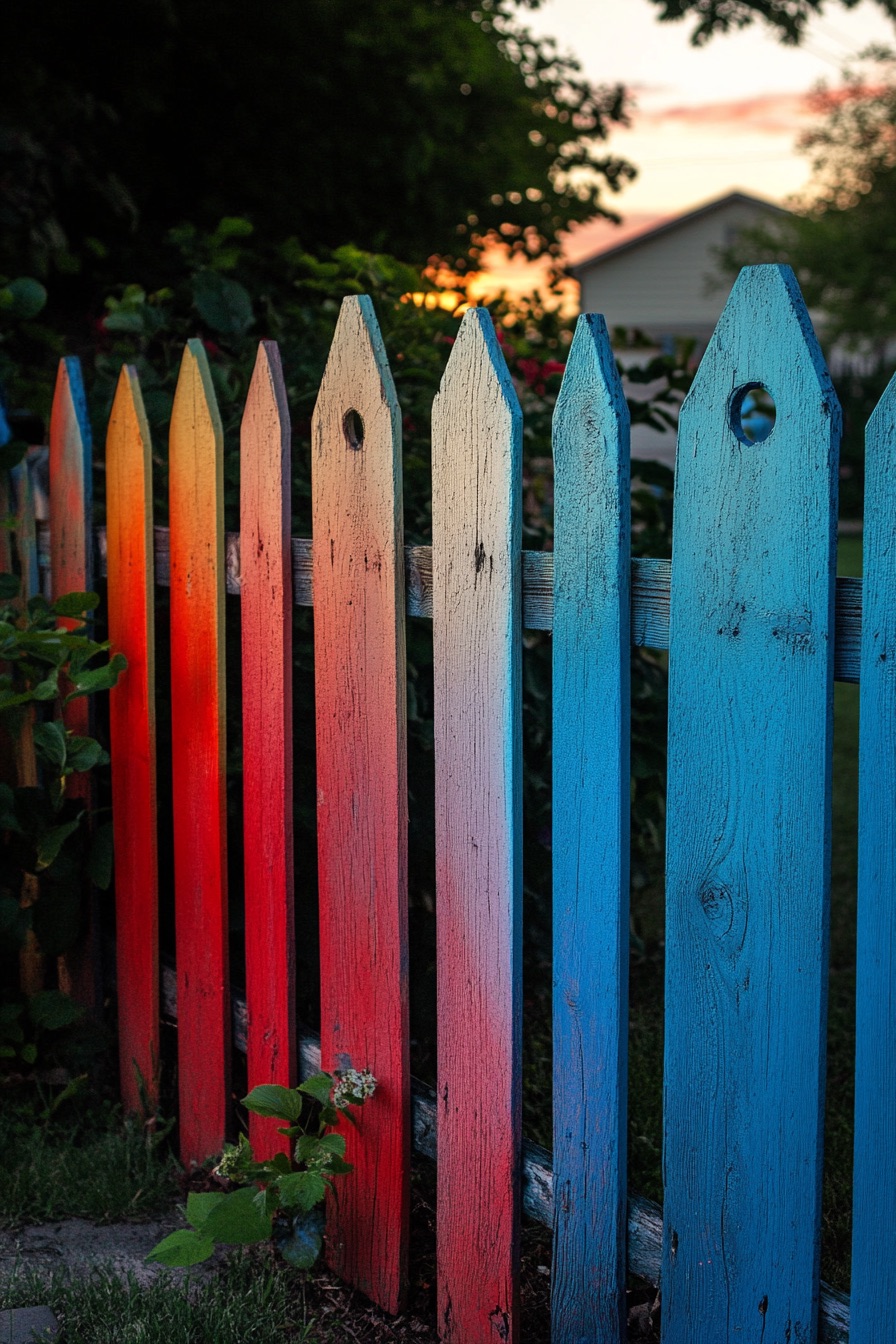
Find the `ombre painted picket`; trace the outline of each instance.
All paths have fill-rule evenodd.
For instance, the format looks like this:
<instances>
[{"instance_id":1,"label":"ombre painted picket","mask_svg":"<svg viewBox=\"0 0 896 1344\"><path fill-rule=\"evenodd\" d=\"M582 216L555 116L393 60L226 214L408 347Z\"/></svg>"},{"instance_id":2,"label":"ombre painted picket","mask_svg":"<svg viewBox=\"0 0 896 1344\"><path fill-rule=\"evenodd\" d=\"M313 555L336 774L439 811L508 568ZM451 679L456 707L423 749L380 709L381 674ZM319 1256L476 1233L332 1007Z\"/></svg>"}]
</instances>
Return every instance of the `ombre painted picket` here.
<instances>
[{"instance_id":1,"label":"ombre painted picket","mask_svg":"<svg viewBox=\"0 0 896 1344\"><path fill-rule=\"evenodd\" d=\"M626 1150L627 1014L630 794L630 492L629 415L603 317L585 314L579 318L553 420L555 524L553 598L553 984L554 1248L552 1271L552 1344L581 1344L582 1339L612 1341L624 1338L627 1210Z\"/></svg>"},{"instance_id":2,"label":"ombre painted picket","mask_svg":"<svg viewBox=\"0 0 896 1344\"><path fill-rule=\"evenodd\" d=\"M200 1163L221 1151L229 1109L229 1058L230 1052L225 771L223 436L205 351L200 340L191 340L184 351L172 411L169 459L172 780L176 949L178 1000L178 1061L180 1152L184 1164Z\"/></svg>"},{"instance_id":3,"label":"ombre painted picket","mask_svg":"<svg viewBox=\"0 0 896 1344\"><path fill-rule=\"evenodd\" d=\"M521 412L487 311L473 308L464 317L432 410L433 518L433 608L436 828L438 1055L438 1189L437 1220L438 1328L442 1340L463 1344L519 1339L519 1237L521 1118Z\"/></svg>"},{"instance_id":4,"label":"ombre painted picket","mask_svg":"<svg viewBox=\"0 0 896 1344\"><path fill-rule=\"evenodd\" d=\"M278 348L274 342L261 342L242 420L240 464L240 589L241 599L246 997L248 1006L247 1061L249 1087L272 1083L288 1087L296 1084L295 948L293 846L292 621L292 587L290 529L291 450L290 421ZM290 1149L290 1141L278 1132L281 1122L251 1114L249 1136L259 1160Z\"/></svg>"},{"instance_id":5,"label":"ombre painted picket","mask_svg":"<svg viewBox=\"0 0 896 1344\"><path fill-rule=\"evenodd\" d=\"M157 1101L160 1048L154 592L151 440L136 370L122 366L106 436L107 591L108 631L113 651L123 653L129 666L109 695L113 835L116 860L115 883L118 1036L121 1097L126 1110L140 1114L146 1100L153 1107Z\"/></svg>"},{"instance_id":6,"label":"ombre painted picket","mask_svg":"<svg viewBox=\"0 0 896 1344\"><path fill-rule=\"evenodd\" d=\"M741 271L681 412L676 473L670 624L669 747L667 821L664 1161L663 1344L714 1344L722 1340L814 1341L817 1329L829 888L834 585L839 408L795 280L786 267L762 266ZM764 442L746 442L736 430L739 394L756 383L766 386L777 406L776 424Z\"/></svg>"},{"instance_id":7,"label":"ombre painted picket","mask_svg":"<svg viewBox=\"0 0 896 1344\"><path fill-rule=\"evenodd\" d=\"M889 384L869 423L866 435L862 638L860 681L859 810L855 1116L853 1183L853 1231L849 1337L851 1344L878 1344L892 1315L891 1287L896 1277L896 959L896 641L896 554L892 542L896 517L896 379Z\"/></svg>"},{"instance_id":8,"label":"ombre painted picket","mask_svg":"<svg viewBox=\"0 0 896 1344\"><path fill-rule=\"evenodd\" d=\"M76 357L66 357L59 362L51 410L49 430L49 486L52 514L50 564L51 597L57 597L69 592L85 592L93 589L92 477L92 437L80 363ZM98 1011L103 995L99 939L99 910L95 892L91 888L84 892L86 919L80 942L59 960L59 984L89 1011ZM64 707L64 727L75 735L90 735L92 726L91 698L82 695ZM88 810L93 804L93 786L90 774L75 773L67 781L67 796L81 801ZM79 624L74 618L60 618L59 626L71 629Z\"/></svg>"},{"instance_id":9,"label":"ombre painted picket","mask_svg":"<svg viewBox=\"0 0 896 1344\"><path fill-rule=\"evenodd\" d=\"M332 1267L390 1312L399 1310L405 1292L409 1205L410 1117L407 934L406 688L400 413L384 347L369 298L344 299L312 422L312 476L315 693L317 728L317 802L321 948L321 1059L324 1068L370 1068L377 1079L376 1100L364 1109L350 1147L355 1171L344 1180L328 1211L327 1258Z\"/></svg>"}]
</instances>

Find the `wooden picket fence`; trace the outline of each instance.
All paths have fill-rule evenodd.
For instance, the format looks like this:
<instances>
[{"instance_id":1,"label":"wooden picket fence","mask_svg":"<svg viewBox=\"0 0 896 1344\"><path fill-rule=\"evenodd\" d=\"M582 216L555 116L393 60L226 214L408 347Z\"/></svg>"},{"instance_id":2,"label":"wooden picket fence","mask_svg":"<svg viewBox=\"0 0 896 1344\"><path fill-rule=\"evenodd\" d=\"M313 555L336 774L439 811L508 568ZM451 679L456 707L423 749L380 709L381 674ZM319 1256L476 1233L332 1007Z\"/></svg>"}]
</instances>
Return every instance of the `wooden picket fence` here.
<instances>
[{"instance_id":1,"label":"wooden picket fence","mask_svg":"<svg viewBox=\"0 0 896 1344\"><path fill-rule=\"evenodd\" d=\"M111 638L130 666L111 697L121 1069L124 1102L136 1108L135 1067L152 1080L159 1052L156 789L153 650L154 586L169 584L177 972L163 992L177 1015L182 1159L197 1162L220 1150L225 1131L232 1016L251 1082L290 1083L316 1065L370 1067L380 1082L351 1146L356 1168L329 1214L328 1261L390 1312L400 1309L406 1278L410 1152L437 1153L438 1320L441 1339L459 1344L518 1339L520 1211L553 1225L552 1314L555 1344L623 1340L626 1272L661 1283L665 1343L865 1344L891 1337L896 1232L896 391L891 384L868 428L864 580L835 580L839 409L800 295L788 269L769 265L741 273L680 415L673 561L630 560L628 416L602 318L580 318L555 415L555 543L553 555L521 551L521 411L486 311L465 314L432 412L433 547L403 547L400 412L370 301L345 299L312 424L313 541L289 538L290 427L277 347L262 342L242 422L241 535L224 537L221 433L204 349L192 341L184 354L170 432L170 532L152 528L150 440L135 374L123 369L106 438L108 608ZM626 1171L630 644L670 650L663 1211L628 1193ZM833 679L862 680L853 1278L850 1301L819 1282L830 845ZM521 643L524 627L553 630L554 1155L521 1141ZM405 618L431 618L434 632L438 962L438 1088L434 1096L410 1080L407 978L407 799L405 769ZM314 604L322 992L320 1040L299 1037L295 1017L290 604ZM241 595L246 923L245 1002L232 1003L227 953L223 641L224 591ZM84 586L90 577L84 505L90 438L75 362L63 363L51 436L54 586ZM739 419L745 391L763 385L778 407L772 434L751 442ZM283 1142L270 1123L252 1117L252 1141L268 1152Z\"/></svg>"}]
</instances>

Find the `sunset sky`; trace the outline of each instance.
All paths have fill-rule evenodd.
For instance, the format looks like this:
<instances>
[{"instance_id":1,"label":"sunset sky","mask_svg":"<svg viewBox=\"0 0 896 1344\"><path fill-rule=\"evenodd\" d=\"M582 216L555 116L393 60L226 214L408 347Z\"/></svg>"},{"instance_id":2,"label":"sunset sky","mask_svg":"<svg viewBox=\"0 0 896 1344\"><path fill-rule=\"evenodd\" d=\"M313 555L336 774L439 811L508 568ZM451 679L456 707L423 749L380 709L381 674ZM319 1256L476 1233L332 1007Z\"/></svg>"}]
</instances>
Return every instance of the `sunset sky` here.
<instances>
[{"instance_id":1,"label":"sunset sky","mask_svg":"<svg viewBox=\"0 0 896 1344\"><path fill-rule=\"evenodd\" d=\"M694 49L688 41L692 22L660 24L650 0L546 0L541 9L522 17L534 32L555 37L560 47L574 52L589 77L597 82L623 82L637 99L632 128L615 132L607 146L639 167L638 180L607 201L625 219L621 228L601 222L580 227L568 240L567 255L573 262L669 216L737 188L781 202L807 185L808 163L795 149L796 137L812 121L805 97L821 79L836 86L843 62L872 42L896 42L894 28L877 5L866 0L851 12L833 3L812 23L802 48L785 47L761 24ZM494 256L488 266L494 280L517 290L523 276Z\"/></svg>"}]
</instances>

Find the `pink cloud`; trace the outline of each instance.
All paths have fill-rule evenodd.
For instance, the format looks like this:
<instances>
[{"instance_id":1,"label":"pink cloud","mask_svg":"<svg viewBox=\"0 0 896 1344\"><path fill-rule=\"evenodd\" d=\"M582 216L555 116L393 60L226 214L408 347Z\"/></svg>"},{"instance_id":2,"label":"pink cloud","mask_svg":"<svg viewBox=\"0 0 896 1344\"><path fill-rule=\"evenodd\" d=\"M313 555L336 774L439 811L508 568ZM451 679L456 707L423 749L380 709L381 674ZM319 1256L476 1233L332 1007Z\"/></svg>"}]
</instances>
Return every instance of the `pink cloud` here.
<instances>
[{"instance_id":1,"label":"pink cloud","mask_svg":"<svg viewBox=\"0 0 896 1344\"><path fill-rule=\"evenodd\" d=\"M636 111L633 121L635 129L663 126L673 122L690 127L723 127L733 130L772 134L791 133L813 114L812 95L800 93L774 93L744 99L693 105L680 105L647 111Z\"/></svg>"}]
</instances>

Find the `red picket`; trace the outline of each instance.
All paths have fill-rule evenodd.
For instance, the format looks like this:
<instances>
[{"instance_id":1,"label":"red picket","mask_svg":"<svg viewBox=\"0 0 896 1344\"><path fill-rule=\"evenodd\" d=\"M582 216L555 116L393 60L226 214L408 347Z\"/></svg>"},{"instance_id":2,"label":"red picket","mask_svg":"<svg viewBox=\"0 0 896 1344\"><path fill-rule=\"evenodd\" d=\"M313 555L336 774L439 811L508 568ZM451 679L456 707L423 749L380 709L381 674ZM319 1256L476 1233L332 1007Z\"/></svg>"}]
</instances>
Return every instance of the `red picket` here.
<instances>
[{"instance_id":1,"label":"red picket","mask_svg":"<svg viewBox=\"0 0 896 1344\"><path fill-rule=\"evenodd\" d=\"M292 733L292 587L290 534L290 422L277 344L265 340L260 346L243 418L241 436L241 542L240 553L243 709L243 823L245 839L245 911L248 1081L250 1088L267 1082L293 1086L296 1078L295 957L293 860ZM250 1114L250 1139L259 1160L290 1149L275 1120Z\"/></svg>"},{"instance_id":2,"label":"red picket","mask_svg":"<svg viewBox=\"0 0 896 1344\"><path fill-rule=\"evenodd\" d=\"M159 1048L158 861L157 857L154 590L151 441L136 371L122 367L106 438L107 573L109 638L114 652L122 652L128 660L127 670L109 696L115 874L117 997L121 1094L126 1111L140 1113L144 1100L153 1108L158 1098Z\"/></svg>"},{"instance_id":3,"label":"red picket","mask_svg":"<svg viewBox=\"0 0 896 1344\"><path fill-rule=\"evenodd\" d=\"M180 1153L184 1164L199 1163L222 1149L230 1099L229 1056L230 1051L226 826L224 636L223 435L205 352L200 340L190 340L184 354L172 410L169 468L172 778L177 979Z\"/></svg>"},{"instance_id":4,"label":"red picket","mask_svg":"<svg viewBox=\"0 0 896 1344\"><path fill-rule=\"evenodd\" d=\"M355 1168L331 1202L327 1246L330 1265L390 1312L400 1309L406 1276L410 1142L407 971L407 825L404 586L402 535L400 414L384 350L369 298L345 299L313 418L312 474L319 869L321 944L321 1051L323 1067L370 1068L379 1082L376 1097L362 1112L350 1152Z\"/></svg>"}]
</instances>

